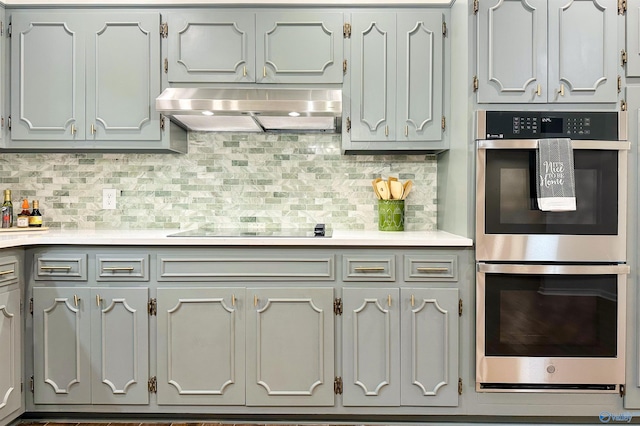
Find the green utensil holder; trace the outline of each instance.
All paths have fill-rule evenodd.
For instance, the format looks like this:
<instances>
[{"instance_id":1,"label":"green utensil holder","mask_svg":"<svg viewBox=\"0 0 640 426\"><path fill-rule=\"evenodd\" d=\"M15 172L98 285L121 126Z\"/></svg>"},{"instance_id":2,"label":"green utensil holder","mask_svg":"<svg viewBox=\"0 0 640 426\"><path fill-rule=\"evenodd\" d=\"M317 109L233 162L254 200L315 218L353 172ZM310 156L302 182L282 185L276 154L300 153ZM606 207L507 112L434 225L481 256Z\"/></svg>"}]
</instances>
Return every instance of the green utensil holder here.
<instances>
[{"instance_id":1,"label":"green utensil holder","mask_svg":"<svg viewBox=\"0 0 640 426\"><path fill-rule=\"evenodd\" d=\"M404 231L404 219L405 211L404 200L378 200L378 229L381 231Z\"/></svg>"}]
</instances>

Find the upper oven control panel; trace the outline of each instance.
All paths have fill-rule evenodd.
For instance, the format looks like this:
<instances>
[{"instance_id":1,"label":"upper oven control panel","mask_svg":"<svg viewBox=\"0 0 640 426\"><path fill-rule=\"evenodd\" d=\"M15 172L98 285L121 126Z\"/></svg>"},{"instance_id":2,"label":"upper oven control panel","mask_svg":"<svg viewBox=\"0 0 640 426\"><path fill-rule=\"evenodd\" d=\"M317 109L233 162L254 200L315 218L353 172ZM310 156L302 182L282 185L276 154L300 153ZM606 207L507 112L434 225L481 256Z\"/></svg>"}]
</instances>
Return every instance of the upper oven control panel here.
<instances>
[{"instance_id":1,"label":"upper oven control panel","mask_svg":"<svg viewBox=\"0 0 640 426\"><path fill-rule=\"evenodd\" d=\"M580 140L620 140L619 129L619 112L571 112L517 111L478 111L477 117L478 121L477 139L529 139L552 138L568 138Z\"/></svg>"}]
</instances>

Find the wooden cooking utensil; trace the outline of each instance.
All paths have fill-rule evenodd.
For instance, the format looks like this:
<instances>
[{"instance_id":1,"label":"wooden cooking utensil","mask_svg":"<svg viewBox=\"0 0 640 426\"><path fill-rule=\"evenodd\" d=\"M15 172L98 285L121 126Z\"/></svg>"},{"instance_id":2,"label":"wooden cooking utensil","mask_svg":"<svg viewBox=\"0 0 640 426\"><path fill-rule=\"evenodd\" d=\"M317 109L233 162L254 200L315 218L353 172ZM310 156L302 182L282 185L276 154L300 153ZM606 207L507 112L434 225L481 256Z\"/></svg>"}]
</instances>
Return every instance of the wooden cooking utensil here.
<instances>
[{"instance_id":1,"label":"wooden cooking utensil","mask_svg":"<svg viewBox=\"0 0 640 426\"><path fill-rule=\"evenodd\" d=\"M406 199L408 195L411 190L413 185L411 180L407 180L404 184L403 193L402 199Z\"/></svg>"},{"instance_id":2,"label":"wooden cooking utensil","mask_svg":"<svg viewBox=\"0 0 640 426\"><path fill-rule=\"evenodd\" d=\"M377 199L381 199L381 197L378 191L376 184L376 180L372 180L372 184L374 191L375 196L376 194Z\"/></svg>"},{"instance_id":3,"label":"wooden cooking utensil","mask_svg":"<svg viewBox=\"0 0 640 426\"><path fill-rule=\"evenodd\" d=\"M383 200L389 200L390 196L389 192L388 183L385 181L381 180L376 182L376 188L378 189L378 193Z\"/></svg>"},{"instance_id":4,"label":"wooden cooking utensil","mask_svg":"<svg viewBox=\"0 0 640 426\"><path fill-rule=\"evenodd\" d=\"M398 200L402 199L404 190L402 183L396 180L390 180L389 182L391 197L391 199Z\"/></svg>"}]
</instances>

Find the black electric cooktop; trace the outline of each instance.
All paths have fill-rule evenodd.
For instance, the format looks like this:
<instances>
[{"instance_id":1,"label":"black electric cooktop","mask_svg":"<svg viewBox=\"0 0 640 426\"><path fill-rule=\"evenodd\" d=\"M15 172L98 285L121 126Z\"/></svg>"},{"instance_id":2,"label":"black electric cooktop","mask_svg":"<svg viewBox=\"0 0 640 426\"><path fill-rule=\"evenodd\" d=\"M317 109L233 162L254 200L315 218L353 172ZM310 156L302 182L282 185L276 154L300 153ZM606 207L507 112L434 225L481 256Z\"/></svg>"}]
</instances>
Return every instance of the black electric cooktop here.
<instances>
[{"instance_id":1,"label":"black electric cooktop","mask_svg":"<svg viewBox=\"0 0 640 426\"><path fill-rule=\"evenodd\" d=\"M326 229L324 224L318 224L312 229L285 229L279 230L257 231L244 230L229 228L231 229L210 229L204 228L192 230L184 231L168 235L168 237L240 237L244 238L249 237L298 238L331 238L331 230Z\"/></svg>"}]
</instances>

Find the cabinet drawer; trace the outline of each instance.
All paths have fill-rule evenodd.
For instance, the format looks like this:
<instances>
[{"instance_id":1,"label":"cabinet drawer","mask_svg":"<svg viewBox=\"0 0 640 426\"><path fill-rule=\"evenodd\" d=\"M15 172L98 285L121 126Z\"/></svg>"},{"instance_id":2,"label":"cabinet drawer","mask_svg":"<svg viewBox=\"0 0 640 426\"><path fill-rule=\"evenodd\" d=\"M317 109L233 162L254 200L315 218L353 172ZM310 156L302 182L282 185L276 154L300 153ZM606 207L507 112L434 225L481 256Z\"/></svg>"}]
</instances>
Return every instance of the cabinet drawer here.
<instances>
[{"instance_id":1,"label":"cabinet drawer","mask_svg":"<svg viewBox=\"0 0 640 426\"><path fill-rule=\"evenodd\" d=\"M36 255L34 266L35 270L34 275L36 281L51 281L55 280L76 281L87 281L87 254L75 254L65 253L58 256L52 254Z\"/></svg>"},{"instance_id":2,"label":"cabinet drawer","mask_svg":"<svg viewBox=\"0 0 640 426\"><path fill-rule=\"evenodd\" d=\"M17 257L13 256L5 256L0 258L0 286L8 285L17 282L20 276L19 271L19 261Z\"/></svg>"},{"instance_id":3,"label":"cabinet drawer","mask_svg":"<svg viewBox=\"0 0 640 426\"><path fill-rule=\"evenodd\" d=\"M212 281L245 280L268 281L282 280L329 281L334 279L334 256L311 256L289 257L285 259L267 257L263 258L237 257L197 257L187 258L158 255L158 281Z\"/></svg>"},{"instance_id":4,"label":"cabinet drawer","mask_svg":"<svg viewBox=\"0 0 640 426\"><path fill-rule=\"evenodd\" d=\"M120 257L111 255L102 255L98 254L96 257L96 281L149 281L149 254L137 256L133 255Z\"/></svg>"},{"instance_id":5,"label":"cabinet drawer","mask_svg":"<svg viewBox=\"0 0 640 426\"><path fill-rule=\"evenodd\" d=\"M395 264L395 256L391 255L389 256L368 256L364 257L346 256L343 257L343 281L396 281Z\"/></svg>"},{"instance_id":6,"label":"cabinet drawer","mask_svg":"<svg viewBox=\"0 0 640 426\"><path fill-rule=\"evenodd\" d=\"M405 256L404 261L404 281L457 281L457 258L454 256L437 256L431 257Z\"/></svg>"}]
</instances>

